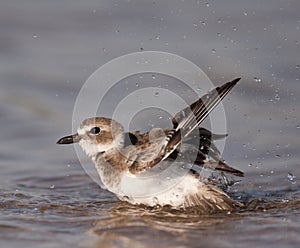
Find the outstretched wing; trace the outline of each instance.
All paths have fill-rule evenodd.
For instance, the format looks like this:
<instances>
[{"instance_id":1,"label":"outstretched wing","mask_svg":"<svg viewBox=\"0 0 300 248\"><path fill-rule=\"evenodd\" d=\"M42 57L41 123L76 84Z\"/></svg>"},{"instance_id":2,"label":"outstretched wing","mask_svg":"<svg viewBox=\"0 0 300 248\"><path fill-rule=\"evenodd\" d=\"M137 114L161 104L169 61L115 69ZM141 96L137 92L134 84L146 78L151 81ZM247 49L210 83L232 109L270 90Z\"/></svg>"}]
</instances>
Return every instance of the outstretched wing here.
<instances>
[{"instance_id":1,"label":"outstretched wing","mask_svg":"<svg viewBox=\"0 0 300 248\"><path fill-rule=\"evenodd\" d=\"M185 137L186 137L198 127L208 115L217 105L229 92L236 84L241 78L238 78L221 86L211 91L192 104L175 115L173 119L173 124L177 127L173 130L170 130L167 136L166 144L165 149L165 154L164 158L168 157L178 146Z\"/></svg>"},{"instance_id":2,"label":"outstretched wing","mask_svg":"<svg viewBox=\"0 0 300 248\"><path fill-rule=\"evenodd\" d=\"M138 173L152 167L156 164L165 159L177 149L183 139L193 132L208 115L217 105L229 92L236 84L240 79L239 77L231 82L229 82L211 91L192 104L175 115L172 121L175 128L170 130L164 138L157 143L154 143L148 147L148 151L152 149L156 153L153 159L149 159L149 156L146 160L142 158L147 154L143 152L143 147L139 144L136 149L140 149L141 153L137 158L132 164L129 169L131 173Z\"/></svg>"}]
</instances>

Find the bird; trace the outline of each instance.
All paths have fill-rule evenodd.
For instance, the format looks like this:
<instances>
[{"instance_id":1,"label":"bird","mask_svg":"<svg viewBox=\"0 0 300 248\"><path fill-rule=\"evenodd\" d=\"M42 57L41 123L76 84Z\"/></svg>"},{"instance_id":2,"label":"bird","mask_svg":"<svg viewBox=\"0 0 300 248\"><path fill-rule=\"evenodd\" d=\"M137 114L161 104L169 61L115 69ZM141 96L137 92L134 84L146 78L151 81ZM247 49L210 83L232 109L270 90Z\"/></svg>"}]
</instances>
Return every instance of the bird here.
<instances>
[{"instance_id":1,"label":"bird","mask_svg":"<svg viewBox=\"0 0 300 248\"><path fill-rule=\"evenodd\" d=\"M120 200L135 205L143 205L149 207L163 207L168 206L174 209L198 209L201 213L228 212L233 211L243 206L243 204L233 199L219 187L213 183L202 179L201 172L196 169L206 167L224 173L228 173L240 177L244 176L243 172L228 165L221 157L220 152L214 142L218 139L225 138L228 134L215 134L200 125L209 114L231 90L241 78L237 78L212 90L173 116L172 120L173 128L153 128L148 132L142 133L138 131L128 131L117 121L107 117L92 117L84 120L78 128L75 134L66 136L58 140L56 144L69 144L78 143L86 154L91 158L102 182L106 188L117 196ZM155 175L162 173L163 177ZM168 184L167 180L173 182Z\"/></svg>"}]
</instances>

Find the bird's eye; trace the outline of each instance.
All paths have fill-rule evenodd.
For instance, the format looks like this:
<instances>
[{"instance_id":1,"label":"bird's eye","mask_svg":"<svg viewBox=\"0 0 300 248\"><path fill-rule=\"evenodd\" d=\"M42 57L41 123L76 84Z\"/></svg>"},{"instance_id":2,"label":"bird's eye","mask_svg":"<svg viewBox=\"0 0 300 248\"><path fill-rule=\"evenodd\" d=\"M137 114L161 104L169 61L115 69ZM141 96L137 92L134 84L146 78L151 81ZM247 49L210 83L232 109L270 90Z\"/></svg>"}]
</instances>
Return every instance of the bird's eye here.
<instances>
[{"instance_id":1,"label":"bird's eye","mask_svg":"<svg viewBox=\"0 0 300 248\"><path fill-rule=\"evenodd\" d=\"M93 127L92 129L91 127L90 133L93 134L99 134L101 130L99 127Z\"/></svg>"}]
</instances>

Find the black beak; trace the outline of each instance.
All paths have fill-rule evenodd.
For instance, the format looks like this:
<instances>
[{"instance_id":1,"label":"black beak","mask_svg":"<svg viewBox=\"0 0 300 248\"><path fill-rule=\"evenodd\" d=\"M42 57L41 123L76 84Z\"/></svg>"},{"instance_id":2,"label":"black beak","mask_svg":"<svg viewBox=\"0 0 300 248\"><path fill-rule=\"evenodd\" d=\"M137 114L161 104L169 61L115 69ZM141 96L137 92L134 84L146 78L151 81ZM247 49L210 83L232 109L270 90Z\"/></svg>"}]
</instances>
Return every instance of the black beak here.
<instances>
[{"instance_id":1,"label":"black beak","mask_svg":"<svg viewBox=\"0 0 300 248\"><path fill-rule=\"evenodd\" d=\"M76 143L80 141L80 138L78 134L76 133L77 134L70 135L62 138L58 140L56 144L69 144Z\"/></svg>"}]
</instances>

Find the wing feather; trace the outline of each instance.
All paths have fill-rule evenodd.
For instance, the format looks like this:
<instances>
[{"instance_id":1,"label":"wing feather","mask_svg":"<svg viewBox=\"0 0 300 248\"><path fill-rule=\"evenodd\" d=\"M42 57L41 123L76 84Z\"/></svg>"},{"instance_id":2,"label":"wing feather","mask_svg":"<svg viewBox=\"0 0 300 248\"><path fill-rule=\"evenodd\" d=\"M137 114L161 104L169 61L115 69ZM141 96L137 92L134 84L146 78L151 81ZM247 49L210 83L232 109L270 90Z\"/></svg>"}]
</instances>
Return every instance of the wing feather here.
<instances>
[{"instance_id":1,"label":"wing feather","mask_svg":"<svg viewBox=\"0 0 300 248\"><path fill-rule=\"evenodd\" d=\"M234 80L223 85L211 91L192 104L188 107L184 109L174 116L173 120L173 124L176 126L175 130L171 130L167 137L165 147L165 154L164 158L168 157L178 146L184 138L188 136L193 130L199 126L208 115L217 105L229 92L236 84L241 78L238 78Z\"/></svg>"},{"instance_id":2,"label":"wing feather","mask_svg":"<svg viewBox=\"0 0 300 248\"><path fill-rule=\"evenodd\" d=\"M151 158L143 159L144 154L144 149L141 145L136 145L136 149L140 149L140 154L136 155L138 159L133 162L129 169L131 173L135 174L143 171L152 167L156 164L165 159L174 152L184 138L188 136L193 130L197 128L200 124L216 106L229 92L236 84L240 79L239 77L231 82L229 82L211 91L192 104L175 115L172 121L174 125L174 129L169 130L164 138L165 139L160 139L159 144L155 144L155 142L146 149L148 154L151 149L155 150L156 155ZM216 153L218 155L218 149Z\"/></svg>"}]
</instances>

